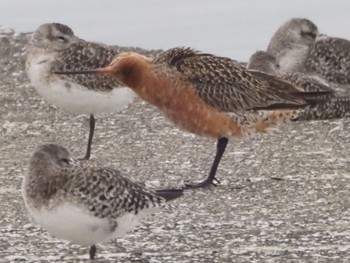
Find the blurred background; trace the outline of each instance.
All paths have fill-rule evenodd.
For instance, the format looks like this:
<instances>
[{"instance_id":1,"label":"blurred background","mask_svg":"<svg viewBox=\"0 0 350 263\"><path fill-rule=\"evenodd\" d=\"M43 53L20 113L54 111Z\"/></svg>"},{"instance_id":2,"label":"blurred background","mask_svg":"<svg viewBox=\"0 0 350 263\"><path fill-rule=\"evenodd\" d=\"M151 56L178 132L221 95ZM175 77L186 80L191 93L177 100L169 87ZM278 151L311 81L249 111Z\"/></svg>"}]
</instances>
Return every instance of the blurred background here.
<instances>
[{"instance_id":1,"label":"blurred background","mask_svg":"<svg viewBox=\"0 0 350 263\"><path fill-rule=\"evenodd\" d=\"M305 17L314 22L322 33L350 39L350 0L333 1L319 0L295 0L291 1L271 0L246 0L242 1L234 0L178 0L174 1L156 0L127 0L123 1L109 0L90 1L86 0L0 0L0 25L12 28L20 32L34 31L40 24L48 22L58 22L69 25L78 36L88 40L124 46L132 46L150 49L164 49L176 46L189 46L207 52L230 57L242 61L247 61L250 55L257 50L265 49L271 36L280 25L287 20L294 17Z\"/></svg>"}]
</instances>

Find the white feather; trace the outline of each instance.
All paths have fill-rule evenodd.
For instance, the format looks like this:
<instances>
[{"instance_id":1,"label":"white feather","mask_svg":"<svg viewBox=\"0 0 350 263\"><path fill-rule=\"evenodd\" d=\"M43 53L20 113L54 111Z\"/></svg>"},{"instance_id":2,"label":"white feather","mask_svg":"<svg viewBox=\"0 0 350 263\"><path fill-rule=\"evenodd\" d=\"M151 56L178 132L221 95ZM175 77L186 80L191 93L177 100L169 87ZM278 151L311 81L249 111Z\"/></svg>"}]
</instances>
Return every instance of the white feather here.
<instances>
[{"instance_id":1,"label":"white feather","mask_svg":"<svg viewBox=\"0 0 350 263\"><path fill-rule=\"evenodd\" d=\"M40 209L34 208L27 204L26 203L28 209L35 221L50 233L57 238L68 240L74 243L82 245L91 245L107 241L114 238L122 237L129 231L135 228L139 223L140 219L151 213L158 211L159 207L140 210L136 216L133 212L127 213L116 219L118 224L116 228L112 233L110 223L107 218L102 219L89 214L85 209L66 202L61 204L50 210L44 208Z\"/></svg>"},{"instance_id":2,"label":"white feather","mask_svg":"<svg viewBox=\"0 0 350 263\"><path fill-rule=\"evenodd\" d=\"M53 57L52 55L40 55L36 54L27 59L26 69L28 77L38 93L42 96L49 102L59 107L74 113L83 114L92 114L107 113L120 110L128 105L132 101L136 94L130 89L126 87L117 87L110 91L100 91L89 89L84 86L78 84L64 79L62 75L54 75L50 70Z\"/></svg>"}]
</instances>

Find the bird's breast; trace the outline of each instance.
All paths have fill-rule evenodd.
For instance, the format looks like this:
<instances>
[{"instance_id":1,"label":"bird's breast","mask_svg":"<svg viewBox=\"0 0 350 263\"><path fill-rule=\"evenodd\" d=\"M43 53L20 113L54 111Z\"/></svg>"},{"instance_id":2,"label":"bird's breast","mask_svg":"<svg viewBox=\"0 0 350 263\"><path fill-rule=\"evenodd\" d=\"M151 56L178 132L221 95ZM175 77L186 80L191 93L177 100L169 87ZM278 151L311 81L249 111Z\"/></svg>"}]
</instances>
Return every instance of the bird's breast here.
<instances>
[{"instance_id":1,"label":"bird's breast","mask_svg":"<svg viewBox=\"0 0 350 263\"><path fill-rule=\"evenodd\" d=\"M164 80L152 86L154 89L152 94L142 94L143 98L160 109L165 114L167 118L180 128L195 134L217 138L221 136L235 136L239 134L240 130L229 116L206 103L203 99L198 96L191 84L185 81L166 81ZM147 91L147 85L144 90Z\"/></svg>"}]
</instances>

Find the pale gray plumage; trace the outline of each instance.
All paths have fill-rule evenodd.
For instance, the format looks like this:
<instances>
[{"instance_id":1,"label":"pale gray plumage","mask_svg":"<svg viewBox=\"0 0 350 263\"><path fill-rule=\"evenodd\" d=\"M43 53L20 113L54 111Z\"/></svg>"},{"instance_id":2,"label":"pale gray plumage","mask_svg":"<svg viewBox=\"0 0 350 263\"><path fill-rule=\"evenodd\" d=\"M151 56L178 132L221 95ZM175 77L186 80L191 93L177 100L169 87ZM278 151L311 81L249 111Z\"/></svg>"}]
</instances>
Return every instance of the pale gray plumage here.
<instances>
[{"instance_id":1,"label":"pale gray plumage","mask_svg":"<svg viewBox=\"0 0 350 263\"><path fill-rule=\"evenodd\" d=\"M303 18L293 18L281 25L272 37L269 43L266 51L270 54L276 58L281 70L289 72L301 71L302 67L304 66L305 60L310 48L314 43L319 34L317 26L311 21L307 19Z\"/></svg>"},{"instance_id":2,"label":"pale gray plumage","mask_svg":"<svg viewBox=\"0 0 350 263\"><path fill-rule=\"evenodd\" d=\"M328 81L328 82L341 88L349 89L350 81L350 41L340 38L330 37L324 34L319 34L316 26L311 20L294 18L288 21L281 26L274 35L271 40L266 51L275 57L282 71L291 72L300 72L317 75ZM309 32L309 34L303 33L300 32Z\"/></svg>"},{"instance_id":3,"label":"pale gray plumage","mask_svg":"<svg viewBox=\"0 0 350 263\"><path fill-rule=\"evenodd\" d=\"M274 56L264 51L258 51L251 55L251 56L247 64L247 69L257 70L261 72L264 72L268 74L275 75L279 70L279 66Z\"/></svg>"}]
</instances>

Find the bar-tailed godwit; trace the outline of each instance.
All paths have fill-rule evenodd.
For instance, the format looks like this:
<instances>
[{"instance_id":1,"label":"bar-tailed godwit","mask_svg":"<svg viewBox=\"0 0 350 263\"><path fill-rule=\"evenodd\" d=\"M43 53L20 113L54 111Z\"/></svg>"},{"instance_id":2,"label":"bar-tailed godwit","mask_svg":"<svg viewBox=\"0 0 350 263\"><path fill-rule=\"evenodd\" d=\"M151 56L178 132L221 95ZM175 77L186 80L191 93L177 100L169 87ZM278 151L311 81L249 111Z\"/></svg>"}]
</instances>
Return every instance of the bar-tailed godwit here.
<instances>
[{"instance_id":1,"label":"bar-tailed godwit","mask_svg":"<svg viewBox=\"0 0 350 263\"><path fill-rule=\"evenodd\" d=\"M234 61L228 58L216 56L195 51L189 48L175 48L160 53L155 59L150 59L142 55L131 52L119 54L108 67L85 71L57 71L56 74L92 74L96 73L113 76L125 85L129 87L144 100L156 106L176 125L185 130L198 135L211 137L217 139L217 151L208 177L200 183L187 186L197 188L213 184L217 168L224 152L230 137L240 137L257 133L267 133L269 129L278 123L289 120L293 115L295 110L316 102L328 92L306 92L277 77L261 73L256 76Z\"/></svg>"}]
</instances>

